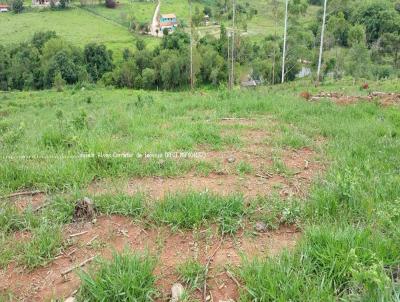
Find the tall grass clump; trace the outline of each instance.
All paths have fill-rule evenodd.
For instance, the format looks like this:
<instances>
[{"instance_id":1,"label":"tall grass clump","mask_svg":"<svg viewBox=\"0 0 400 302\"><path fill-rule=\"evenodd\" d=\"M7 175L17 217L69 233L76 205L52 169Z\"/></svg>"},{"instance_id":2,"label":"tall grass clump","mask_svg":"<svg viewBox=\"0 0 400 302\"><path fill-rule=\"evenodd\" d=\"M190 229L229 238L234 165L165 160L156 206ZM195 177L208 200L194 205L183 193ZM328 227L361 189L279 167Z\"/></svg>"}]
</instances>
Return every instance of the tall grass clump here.
<instances>
[{"instance_id":1,"label":"tall grass clump","mask_svg":"<svg viewBox=\"0 0 400 302\"><path fill-rule=\"evenodd\" d=\"M95 198L95 205L97 210L102 213L109 215L115 214L133 217L138 217L143 213L144 209L144 196L138 194L134 196L130 196L121 194L115 195L106 195L100 196Z\"/></svg>"},{"instance_id":2,"label":"tall grass clump","mask_svg":"<svg viewBox=\"0 0 400 302\"><path fill-rule=\"evenodd\" d=\"M295 103L289 102L284 110L273 109L282 119L292 123L298 128L310 132L311 127L316 127L315 134L320 135L326 140L324 151L330 164L324 178L315 183L305 201L304 210L301 218L304 231L303 237L294 250L272 259L259 259L245 263L241 272L241 277L246 289L242 293L242 300L275 301L399 301L398 270L400 259L400 232L397 226L400 221L399 208L400 187L399 168L400 162L399 151L400 113L397 109L380 107L376 104L360 104L344 107L334 105L329 102L311 105L301 101Z\"/></svg>"},{"instance_id":3,"label":"tall grass clump","mask_svg":"<svg viewBox=\"0 0 400 302\"><path fill-rule=\"evenodd\" d=\"M244 213L244 201L242 196L229 196L227 197L219 196L205 192L201 193L190 192L185 194L181 194L169 195L162 201L156 204L152 210L151 217L154 222L167 224L177 228L188 229L192 229L203 226L208 226L214 223L218 225L222 234L234 234L241 226L242 217Z\"/></svg>"},{"instance_id":4,"label":"tall grass clump","mask_svg":"<svg viewBox=\"0 0 400 302\"><path fill-rule=\"evenodd\" d=\"M125 251L121 253L115 253L110 261L102 259L88 272L80 272L81 283L81 287L78 293L78 301L125 301L127 302L132 301L137 302L152 301L156 293L155 282L155 278L153 272L155 265L155 260L151 257L147 255L132 254L131 252Z\"/></svg>"},{"instance_id":5,"label":"tall grass clump","mask_svg":"<svg viewBox=\"0 0 400 302\"><path fill-rule=\"evenodd\" d=\"M56 225L44 224L37 228L32 231L32 238L28 241L22 244L21 249L22 252L19 256L18 262L25 266L29 269L33 269L39 266L45 265L53 259L61 250L63 242L62 234L60 226Z\"/></svg>"}]
</instances>

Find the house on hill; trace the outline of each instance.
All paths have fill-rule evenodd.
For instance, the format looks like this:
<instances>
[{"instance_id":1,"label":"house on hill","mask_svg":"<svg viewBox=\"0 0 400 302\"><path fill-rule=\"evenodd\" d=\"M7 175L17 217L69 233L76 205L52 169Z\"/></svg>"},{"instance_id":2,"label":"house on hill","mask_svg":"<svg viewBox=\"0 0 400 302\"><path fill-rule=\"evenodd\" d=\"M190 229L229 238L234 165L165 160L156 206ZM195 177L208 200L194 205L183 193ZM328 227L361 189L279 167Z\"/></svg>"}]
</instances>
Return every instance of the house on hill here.
<instances>
[{"instance_id":1,"label":"house on hill","mask_svg":"<svg viewBox=\"0 0 400 302\"><path fill-rule=\"evenodd\" d=\"M32 0L32 6L39 7L47 7L52 5L56 5L55 6L59 4L59 0Z\"/></svg>"},{"instance_id":2,"label":"house on hill","mask_svg":"<svg viewBox=\"0 0 400 302\"><path fill-rule=\"evenodd\" d=\"M5 4L0 4L0 12L8 12L10 9L9 5Z\"/></svg>"},{"instance_id":3,"label":"house on hill","mask_svg":"<svg viewBox=\"0 0 400 302\"><path fill-rule=\"evenodd\" d=\"M160 29L161 33L162 32L166 29L170 31L174 31L176 28L178 24L177 19L175 14L161 14L159 21Z\"/></svg>"}]
</instances>

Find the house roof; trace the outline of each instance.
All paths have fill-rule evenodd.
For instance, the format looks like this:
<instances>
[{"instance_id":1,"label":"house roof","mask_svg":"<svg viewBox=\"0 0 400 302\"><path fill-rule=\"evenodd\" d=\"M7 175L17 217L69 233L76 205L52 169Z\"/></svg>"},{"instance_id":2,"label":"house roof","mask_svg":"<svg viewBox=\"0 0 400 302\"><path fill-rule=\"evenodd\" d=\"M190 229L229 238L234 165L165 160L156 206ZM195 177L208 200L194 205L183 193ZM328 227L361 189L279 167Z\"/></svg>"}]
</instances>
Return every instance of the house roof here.
<instances>
[{"instance_id":1,"label":"house roof","mask_svg":"<svg viewBox=\"0 0 400 302\"><path fill-rule=\"evenodd\" d=\"M166 27L176 27L177 23L173 22L161 22L160 26L161 28Z\"/></svg>"},{"instance_id":2,"label":"house roof","mask_svg":"<svg viewBox=\"0 0 400 302\"><path fill-rule=\"evenodd\" d=\"M166 18L171 19L176 18L176 15L172 13L168 14L161 14L161 15L162 18Z\"/></svg>"},{"instance_id":3,"label":"house roof","mask_svg":"<svg viewBox=\"0 0 400 302\"><path fill-rule=\"evenodd\" d=\"M9 5L5 4L0 4L0 8L9 8Z\"/></svg>"}]
</instances>

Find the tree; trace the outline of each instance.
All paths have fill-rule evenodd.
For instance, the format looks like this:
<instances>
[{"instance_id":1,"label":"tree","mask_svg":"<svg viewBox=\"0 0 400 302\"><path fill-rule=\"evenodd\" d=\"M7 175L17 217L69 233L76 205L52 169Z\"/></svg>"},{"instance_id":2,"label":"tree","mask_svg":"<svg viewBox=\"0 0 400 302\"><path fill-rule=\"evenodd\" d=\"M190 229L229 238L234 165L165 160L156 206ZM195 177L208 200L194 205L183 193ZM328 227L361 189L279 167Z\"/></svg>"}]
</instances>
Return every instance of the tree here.
<instances>
[{"instance_id":1,"label":"tree","mask_svg":"<svg viewBox=\"0 0 400 302\"><path fill-rule=\"evenodd\" d=\"M62 77L61 72L57 72L54 78L54 82L53 87L59 92L63 91L64 85L65 87L66 82Z\"/></svg>"},{"instance_id":2,"label":"tree","mask_svg":"<svg viewBox=\"0 0 400 302\"><path fill-rule=\"evenodd\" d=\"M88 73L92 81L96 82L102 77L104 73L112 71L113 67L112 58L112 52L106 49L105 45L100 45L95 43L91 43L86 45L84 49L84 60L86 67Z\"/></svg>"},{"instance_id":3,"label":"tree","mask_svg":"<svg viewBox=\"0 0 400 302\"><path fill-rule=\"evenodd\" d=\"M116 3L115 0L105 0L105 6L108 8L112 8L112 9L116 7Z\"/></svg>"},{"instance_id":4,"label":"tree","mask_svg":"<svg viewBox=\"0 0 400 302\"><path fill-rule=\"evenodd\" d=\"M145 41L142 39L138 39L136 42L136 47L138 51L141 51L145 49L146 47Z\"/></svg>"},{"instance_id":5,"label":"tree","mask_svg":"<svg viewBox=\"0 0 400 302\"><path fill-rule=\"evenodd\" d=\"M399 32L400 24L400 14L396 12L392 5L385 1L367 1L362 5L356 11L353 17L353 22L359 24L363 24L366 28L366 36L368 45L371 45L378 40L380 36L384 33L394 33Z\"/></svg>"},{"instance_id":6,"label":"tree","mask_svg":"<svg viewBox=\"0 0 400 302\"><path fill-rule=\"evenodd\" d=\"M64 9L68 7L70 0L59 0L59 7L62 9Z\"/></svg>"},{"instance_id":7,"label":"tree","mask_svg":"<svg viewBox=\"0 0 400 302\"><path fill-rule=\"evenodd\" d=\"M41 69L40 54L36 47L26 43L22 43L15 48L11 50L10 55L10 60L9 77L8 81L10 86L9 87L13 89L17 89L21 90L26 89L39 89L43 88L43 74Z\"/></svg>"},{"instance_id":8,"label":"tree","mask_svg":"<svg viewBox=\"0 0 400 302\"><path fill-rule=\"evenodd\" d=\"M379 41L380 48L382 53L385 54L391 55L393 58L393 63L394 67L398 68L400 64L399 60L400 44L400 35L396 33L384 33Z\"/></svg>"},{"instance_id":9,"label":"tree","mask_svg":"<svg viewBox=\"0 0 400 302\"><path fill-rule=\"evenodd\" d=\"M365 44L360 43L358 44L354 44L350 50L348 55L347 62L347 73L351 75L356 78L369 78L371 75L371 60L369 51Z\"/></svg>"},{"instance_id":10,"label":"tree","mask_svg":"<svg viewBox=\"0 0 400 302\"><path fill-rule=\"evenodd\" d=\"M150 68L147 68L143 70L142 74L143 84L143 88L147 89L151 89L153 87L156 77L155 72L154 70Z\"/></svg>"},{"instance_id":11,"label":"tree","mask_svg":"<svg viewBox=\"0 0 400 302\"><path fill-rule=\"evenodd\" d=\"M50 61L47 67L45 72L46 76L46 81L49 86L53 84L52 82L57 74L60 73L61 77L69 84L73 84L77 82L79 78L79 70L80 66L75 64L68 52L64 50L61 50L53 56Z\"/></svg>"},{"instance_id":12,"label":"tree","mask_svg":"<svg viewBox=\"0 0 400 302\"><path fill-rule=\"evenodd\" d=\"M204 15L208 15L211 19L212 16L212 10L209 6L205 6L203 11Z\"/></svg>"},{"instance_id":13,"label":"tree","mask_svg":"<svg viewBox=\"0 0 400 302\"><path fill-rule=\"evenodd\" d=\"M336 42L338 42L340 46L347 46L348 44L348 38L350 25L348 21L346 20L343 12L340 12L336 15L334 15L330 17L327 23L327 28L328 32L332 34L335 41Z\"/></svg>"},{"instance_id":14,"label":"tree","mask_svg":"<svg viewBox=\"0 0 400 302\"><path fill-rule=\"evenodd\" d=\"M31 41L34 46L40 51L41 51L43 47L46 42L53 38L56 38L57 36L55 31L47 31L43 32L38 32L34 33L34 35Z\"/></svg>"},{"instance_id":15,"label":"tree","mask_svg":"<svg viewBox=\"0 0 400 302\"><path fill-rule=\"evenodd\" d=\"M11 5L12 11L15 13L20 13L22 12L24 8L24 4L23 0L12 0Z\"/></svg>"},{"instance_id":16,"label":"tree","mask_svg":"<svg viewBox=\"0 0 400 302\"><path fill-rule=\"evenodd\" d=\"M1 44L0 46L0 90L4 90L2 91L8 90L8 86L9 68L10 62L9 53Z\"/></svg>"},{"instance_id":17,"label":"tree","mask_svg":"<svg viewBox=\"0 0 400 302\"><path fill-rule=\"evenodd\" d=\"M348 45L353 46L359 44L365 44L366 42L366 38L365 27L362 25L359 24L352 26L349 31L348 38Z\"/></svg>"}]
</instances>

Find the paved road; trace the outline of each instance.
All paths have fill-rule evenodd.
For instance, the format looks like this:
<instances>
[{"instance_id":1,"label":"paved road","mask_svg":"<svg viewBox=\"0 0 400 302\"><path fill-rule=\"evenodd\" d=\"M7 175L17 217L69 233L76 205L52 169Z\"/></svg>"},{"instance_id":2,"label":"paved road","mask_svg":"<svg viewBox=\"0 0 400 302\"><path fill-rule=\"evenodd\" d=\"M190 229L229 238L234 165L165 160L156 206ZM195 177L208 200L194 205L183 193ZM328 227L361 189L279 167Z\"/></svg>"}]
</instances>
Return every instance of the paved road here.
<instances>
[{"instance_id":1,"label":"paved road","mask_svg":"<svg viewBox=\"0 0 400 302\"><path fill-rule=\"evenodd\" d=\"M160 10L161 2L161 0L159 0L156 8L154 14L150 30L150 34L153 36L162 36L162 33L159 32L157 35L158 23L158 18Z\"/></svg>"}]
</instances>

